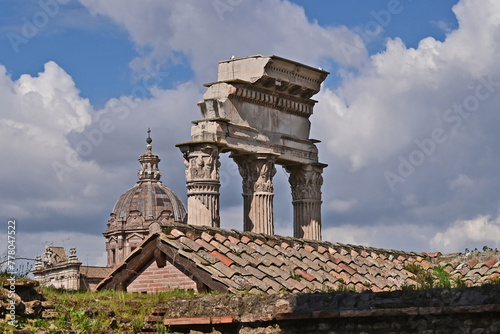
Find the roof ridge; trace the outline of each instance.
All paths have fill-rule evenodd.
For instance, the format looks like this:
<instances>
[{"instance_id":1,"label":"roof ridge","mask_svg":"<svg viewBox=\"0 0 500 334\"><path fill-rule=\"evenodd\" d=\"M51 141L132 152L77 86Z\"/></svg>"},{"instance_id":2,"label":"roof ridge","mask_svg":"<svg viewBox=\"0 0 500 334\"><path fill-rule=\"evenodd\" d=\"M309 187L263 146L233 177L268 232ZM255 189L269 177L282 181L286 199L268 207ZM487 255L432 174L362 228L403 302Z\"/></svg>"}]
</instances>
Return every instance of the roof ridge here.
<instances>
[{"instance_id":1,"label":"roof ridge","mask_svg":"<svg viewBox=\"0 0 500 334\"><path fill-rule=\"evenodd\" d=\"M191 225L180 223L170 222L172 223L162 223L161 228L163 232L168 234L175 229L182 231L186 236L188 232L198 231L201 236L201 232L206 232L213 236L217 233L227 236L237 237L246 236L253 240L256 239L263 239L266 241L273 240L280 243L284 241L292 247L297 244L304 245L314 245L316 250L321 246L327 248L342 248L361 252L361 251L378 253L382 253L385 255L392 255L396 258L401 255L407 258L420 256L423 257L433 258L441 255L439 252L435 253L419 252L379 248L361 245L347 244L325 240L311 240L279 235L269 235L261 233L246 231L241 231L234 229L227 229L218 227Z\"/></svg>"}]
</instances>

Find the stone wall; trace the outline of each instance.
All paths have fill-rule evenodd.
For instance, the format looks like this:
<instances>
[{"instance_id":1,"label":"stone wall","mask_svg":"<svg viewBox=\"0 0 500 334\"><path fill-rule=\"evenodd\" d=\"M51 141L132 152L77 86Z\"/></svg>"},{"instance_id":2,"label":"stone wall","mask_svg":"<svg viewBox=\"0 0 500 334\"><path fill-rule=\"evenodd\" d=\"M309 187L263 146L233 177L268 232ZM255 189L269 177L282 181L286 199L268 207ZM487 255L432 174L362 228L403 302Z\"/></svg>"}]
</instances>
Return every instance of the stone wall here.
<instances>
[{"instance_id":1,"label":"stone wall","mask_svg":"<svg viewBox=\"0 0 500 334\"><path fill-rule=\"evenodd\" d=\"M500 285L486 285L478 288L452 289L436 289L421 291L399 291L375 293L371 292L359 293L350 292L340 293L296 294L285 293L278 295L229 295L207 296L190 299L176 299L152 310L152 315L146 318L148 324L143 330L153 329L155 323L162 322L174 333L243 333L247 334L268 333L393 333L423 333L427 334L450 333L500 333Z\"/></svg>"},{"instance_id":2,"label":"stone wall","mask_svg":"<svg viewBox=\"0 0 500 334\"><path fill-rule=\"evenodd\" d=\"M147 265L145 269L136 274L127 285L127 292L153 293L159 291L170 290L176 288L187 290L188 289L192 289L196 290L196 283L173 265L167 261L165 266L162 268L158 268L155 261L151 260L149 265Z\"/></svg>"}]
</instances>

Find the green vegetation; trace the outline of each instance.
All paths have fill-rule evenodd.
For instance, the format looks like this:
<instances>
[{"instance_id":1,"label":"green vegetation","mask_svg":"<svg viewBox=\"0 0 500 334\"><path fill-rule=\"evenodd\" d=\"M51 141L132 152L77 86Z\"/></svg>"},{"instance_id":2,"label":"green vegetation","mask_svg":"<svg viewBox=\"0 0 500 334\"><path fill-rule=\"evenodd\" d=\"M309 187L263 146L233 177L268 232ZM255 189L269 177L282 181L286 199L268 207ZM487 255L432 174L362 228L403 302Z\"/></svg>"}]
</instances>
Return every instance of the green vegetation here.
<instances>
[{"instance_id":1,"label":"green vegetation","mask_svg":"<svg viewBox=\"0 0 500 334\"><path fill-rule=\"evenodd\" d=\"M296 270L292 270L291 272L290 270L290 274L291 278L295 279L296 281L300 282L301 279L299 274L294 271Z\"/></svg>"},{"instance_id":2,"label":"green vegetation","mask_svg":"<svg viewBox=\"0 0 500 334\"><path fill-rule=\"evenodd\" d=\"M418 286L410 285L406 285L402 286L402 290L411 290L420 289L422 290L434 288L461 288L466 287L465 283L459 278L452 279L450 275L446 270L445 267L439 266L434 267L430 269L425 269L418 264L409 264L404 266L404 269L411 273L415 275L414 279Z\"/></svg>"},{"instance_id":3,"label":"green vegetation","mask_svg":"<svg viewBox=\"0 0 500 334\"><path fill-rule=\"evenodd\" d=\"M54 311L54 317L49 319L36 319L24 318L15 326L36 334L37 329L45 329L47 333L53 333L71 331L75 333L101 333L104 327L107 331L120 333L124 330L139 332L143 328L145 316L151 315L151 309L174 297L190 298L197 294L192 290L187 291L178 289L150 294L131 293L110 291L93 292L89 291L70 291L43 287L41 289L46 301L53 305ZM15 329L4 321L0 321L0 333L10 333ZM168 333L169 329L159 322L156 326L156 333Z\"/></svg>"}]
</instances>

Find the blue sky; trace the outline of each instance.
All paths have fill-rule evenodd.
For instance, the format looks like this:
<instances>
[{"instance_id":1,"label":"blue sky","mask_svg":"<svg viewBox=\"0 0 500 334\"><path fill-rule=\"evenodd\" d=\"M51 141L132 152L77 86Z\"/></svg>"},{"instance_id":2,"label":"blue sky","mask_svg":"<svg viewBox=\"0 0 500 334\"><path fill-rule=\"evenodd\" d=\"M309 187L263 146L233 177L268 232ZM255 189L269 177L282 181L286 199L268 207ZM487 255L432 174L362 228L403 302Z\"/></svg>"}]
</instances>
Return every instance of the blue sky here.
<instances>
[{"instance_id":1,"label":"blue sky","mask_svg":"<svg viewBox=\"0 0 500 334\"><path fill-rule=\"evenodd\" d=\"M313 66L320 66L331 73L316 98L319 102L311 119L311 137L320 139L320 160L328 164L323 191L323 236L326 240L405 250L455 252L466 248L500 247L498 152L498 106L500 7L494 0L477 3L471 0L415 1L333 1L231 0L189 1L49 0L16 2L0 0L0 100L0 152L4 158L0 177L1 217L19 218L20 250L27 257L42 252L45 243L76 247L89 264L104 264L104 232L109 214L118 197L135 183L139 155L145 151L145 130L152 127L153 149L161 158L162 180L185 200L182 155L173 145L188 140L190 121L200 118L196 105L205 90L203 83L216 81L218 60L255 54L274 54ZM222 227L241 229L241 181L230 159L223 156L221 202ZM280 170L275 178L276 231L287 236L292 233L291 199L285 173ZM110 119L112 126L84 155L80 144L99 129L101 119Z\"/></svg>"}]
</instances>

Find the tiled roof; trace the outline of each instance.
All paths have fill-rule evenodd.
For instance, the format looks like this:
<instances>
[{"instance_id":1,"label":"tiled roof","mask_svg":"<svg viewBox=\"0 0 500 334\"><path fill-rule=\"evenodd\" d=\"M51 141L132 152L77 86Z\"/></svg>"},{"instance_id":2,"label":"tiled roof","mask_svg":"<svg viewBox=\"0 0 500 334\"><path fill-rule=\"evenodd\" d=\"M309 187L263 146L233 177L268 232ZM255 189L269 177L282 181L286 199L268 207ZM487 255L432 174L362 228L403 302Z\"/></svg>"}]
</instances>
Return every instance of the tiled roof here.
<instances>
[{"instance_id":1,"label":"tiled roof","mask_svg":"<svg viewBox=\"0 0 500 334\"><path fill-rule=\"evenodd\" d=\"M437 266L443 267L450 275L451 279L459 279L468 286L474 286L498 279L500 272L500 253L496 252L485 253L478 257L462 254L420 253L391 250L322 241L316 241L239 231L172 223L163 226L162 232L150 235L140 246L99 285L98 289L106 287L120 273L131 259L138 256L145 245L154 241L165 250L174 255L179 263L189 271L189 267L208 273L212 280L216 282L214 290L237 292L242 291L276 293L281 291L304 292L329 291L343 289L382 291L399 290L405 286L418 285L418 279L411 268L418 268L425 272Z\"/></svg>"},{"instance_id":2,"label":"tiled roof","mask_svg":"<svg viewBox=\"0 0 500 334\"><path fill-rule=\"evenodd\" d=\"M87 266L81 266L80 269L80 273L86 277L89 278L103 278L110 274L112 270L112 268L105 267Z\"/></svg>"}]
</instances>

